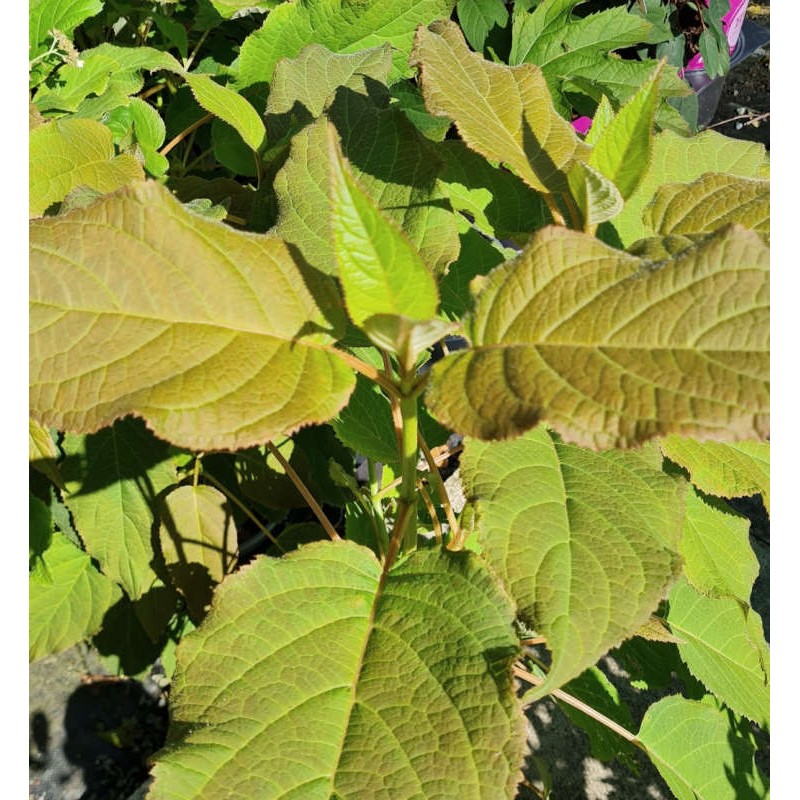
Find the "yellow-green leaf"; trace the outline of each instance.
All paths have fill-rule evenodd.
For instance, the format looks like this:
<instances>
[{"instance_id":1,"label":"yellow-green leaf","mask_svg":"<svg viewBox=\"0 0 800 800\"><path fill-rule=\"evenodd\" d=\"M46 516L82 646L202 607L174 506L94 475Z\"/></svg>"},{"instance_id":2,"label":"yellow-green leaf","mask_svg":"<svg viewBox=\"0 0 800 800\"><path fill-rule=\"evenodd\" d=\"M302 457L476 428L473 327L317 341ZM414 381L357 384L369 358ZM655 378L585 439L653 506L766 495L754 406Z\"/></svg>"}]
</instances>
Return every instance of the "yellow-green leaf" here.
<instances>
[{"instance_id":1,"label":"yellow-green leaf","mask_svg":"<svg viewBox=\"0 0 800 800\"><path fill-rule=\"evenodd\" d=\"M514 67L489 62L469 49L458 27L449 21L439 21L418 30L411 63L419 67L425 105L432 114L452 118L466 144L490 160L505 163L535 190L560 194L568 189L566 173L573 159L586 160L591 148L580 140L570 124L555 112L547 84L539 68L530 64Z\"/></svg>"},{"instance_id":2,"label":"yellow-green leaf","mask_svg":"<svg viewBox=\"0 0 800 800\"><path fill-rule=\"evenodd\" d=\"M193 619L198 622L204 617L206 607L210 604L214 588L236 566L237 548L237 534L230 508L224 495L213 487L204 485L179 487L166 495L160 514L161 520L159 535L162 554L172 583L184 596Z\"/></svg>"},{"instance_id":3,"label":"yellow-green leaf","mask_svg":"<svg viewBox=\"0 0 800 800\"><path fill-rule=\"evenodd\" d=\"M332 317L337 299L328 283L310 273L280 239L239 232L189 212L159 184L147 182L131 186L87 208L62 216L31 224L30 354L31 416L43 423L67 430L92 431L130 413L144 417L160 437L191 449L237 449L266 441L310 423L328 420L344 405L354 385L354 374L331 349L342 317L329 320L318 308L314 296L323 295L323 305Z\"/></svg>"},{"instance_id":4,"label":"yellow-green leaf","mask_svg":"<svg viewBox=\"0 0 800 800\"><path fill-rule=\"evenodd\" d=\"M657 607L681 565L676 550L684 514L683 484L661 472L658 449L651 446L639 451L597 453L560 442L554 435L541 426L512 441L487 443L468 440L462 460L462 475L466 492L476 510L478 533L483 555L509 588L522 618L546 639L553 660L545 683L530 692L531 699L540 697L579 675L613 647L637 633Z\"/></svg>"},{"instance_id":5,"label":"yellow-green leaf","mask_svg":"<svg viewBox=\"0 0 800 800\"><path fill-rule=\"evenodd\" d=\"M617 215L623 209L623 199L618 189L610 179L585 162L574 161L568 171L567 176L570 194L578 208L581 226L585 229L589 226L593 226L610 219Z\"/></svg>"},{"instance_id":6,"label":"yellow-green leaf","mask_svg":"<svg viewBox=\"0 0 800 800\"><path fill-rule=\"evenodd\" d=\"M40 217L51 204L61 201L74 188L84 185L103 193L111 192L120 187L144 178L142 167L133 156L126 154L115 156L112 132L99 122L81 119L63 119L39 125L30 131L29 142L29 213L31 217Z\"/></svg>"},{"instance_id":7,"label":"yellow-green leaf","mask_svg":"<svg viewBox=\"0 0 800 800\"><path fill-rule=\"evenodd\" d=\"M769 432L769 251L758 235L731 225L672 258L656 264L637 259L578 232L549 227L538 233L517 259L500 266L473 287L477 305L465 328L474 348L454 354L435 365L427 400L434 415L454 430L481 438L504 438L522 433L543 418L568 440L593 447L626 447L667 432L706 438L765 438Z\"/></svg>"},{"instance_id":8,"label":"yellow-green leaf","mask_svg":"<svg viewBox=\"0 0 800 800\"><path fill-rule=\"evenodd\" d=\"M644 214L644 223L659 235L708 233L730 223L739 223L760 233L769 241L770 207L770 186L769 181L716 173L708 173L690 184L668 184L660 188Z\"/></svg>"}]
</instances>

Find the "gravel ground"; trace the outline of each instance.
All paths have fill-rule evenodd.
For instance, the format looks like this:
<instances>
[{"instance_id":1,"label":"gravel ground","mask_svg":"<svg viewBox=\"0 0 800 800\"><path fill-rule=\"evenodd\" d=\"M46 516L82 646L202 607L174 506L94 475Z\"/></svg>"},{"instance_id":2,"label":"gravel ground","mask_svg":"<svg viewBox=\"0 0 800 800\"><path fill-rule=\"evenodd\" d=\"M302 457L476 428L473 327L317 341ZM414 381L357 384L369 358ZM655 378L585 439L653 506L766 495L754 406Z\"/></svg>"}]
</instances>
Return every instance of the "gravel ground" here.
<instances>
[{"instance_id":1,"label":"gravel ground","mask_svg":"<svg viewBox=\"0 0 800 800\"><path fill-rule=\"evenodd\" d=\"M157 675L142 682L133 680L86 680L87 675L101 676L105 671L95 655L82 646L31 664L29 692L29 800L125 800L145 778L147 757L162 745L166 726L165 696ZM649 761L637 751L638 774L617 762L603 763L590 755L587 735L575 727L554 702L546 698L528 709L528 738L531 749L525 772L527 781L542 789L540 766L545 763L550 776L553 800L669 800L673 796ZM728 136L761 142L769 149L769 46L738 65L728 76L718 110L710 126ZM769 525L754 503L745 502L739 509L752 516L751 541L763 569L754 589L753 605L762 615L769 640ZM631 710L637 728L646 707L658 697L632 689L623 679L615 662L606 658L602 664ZM749 18L769 28L769 1L750 4ZM537 794L523 786L517 800L534 800Z\"/></svg>"}]
</instances>

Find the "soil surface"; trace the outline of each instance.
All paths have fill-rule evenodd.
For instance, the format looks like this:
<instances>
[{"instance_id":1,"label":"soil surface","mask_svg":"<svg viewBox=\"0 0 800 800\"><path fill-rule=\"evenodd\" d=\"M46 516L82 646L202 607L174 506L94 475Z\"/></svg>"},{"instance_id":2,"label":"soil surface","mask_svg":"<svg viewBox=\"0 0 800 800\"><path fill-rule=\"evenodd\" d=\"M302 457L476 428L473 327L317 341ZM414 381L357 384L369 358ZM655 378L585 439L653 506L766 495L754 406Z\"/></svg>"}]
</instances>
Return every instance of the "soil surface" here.
<instances>
[{"instance_id":1,"label":"soil surface","mask_svg":"<svg viewBox=\"0 0 800 800\"><path fill-rule=\"evenodd\" d=\"M83 645L31 664L29 692L29 800L127 800L147 776L147 759L163 744L166 728L166 693L156 669L144 682L130 679L102 679L104 669L95 655ZM549 772L553 800L668 800L673 796L651 763L637 750L636 772L616 762L605 763L591 757L587 736L573 725L551 699L545 699L528 709L528 737L531 750L526 766L526 779L541 791L544 764ZM760 142L769 148L769 114L770 108L769 45L742 62L728 75L717 112L709 126L730 137ZM763 568L754 588L752 605L763 617L766 635L769 640L769 525L757 500L741 503L738 509L752 518L751 542ZM637 727L647 706L658 697L633 689L610 658L601 663L630 708ZM761 26L769 28L769 1L751 3L747 16ZM538 794L523 786L517 800L534 800ZM762 758L761 768L768 772L768 765Z\"/></svg>"}]
</instances>

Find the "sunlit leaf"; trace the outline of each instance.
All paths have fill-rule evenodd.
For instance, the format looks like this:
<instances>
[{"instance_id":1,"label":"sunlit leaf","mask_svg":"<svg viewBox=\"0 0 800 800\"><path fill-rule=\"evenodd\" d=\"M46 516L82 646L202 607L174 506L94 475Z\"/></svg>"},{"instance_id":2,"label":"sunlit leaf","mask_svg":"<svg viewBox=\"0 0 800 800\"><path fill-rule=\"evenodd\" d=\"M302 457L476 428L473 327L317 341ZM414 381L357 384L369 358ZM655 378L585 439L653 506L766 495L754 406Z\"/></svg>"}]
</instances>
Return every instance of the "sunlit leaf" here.
<instances>
[{"instance_id":1,"label":"sunlit leaf","mask_svg":"<svg viewBox=\"0 0 800 800\"><path fill-rule=\"evenodd\" d=\"M528 693L534 700L579 675L610 649L635 634L657 606L680 566L675 552L683 520L682 485L660 471L658 450L651 447L641 451L596 453L563 443L542 426L513 441L488 443L469 440L462 458L461 473L467 495L476 505L478 535L484 557L505 582L515 600L520 616L546 639L553 658L546 682Z\"/></svg>"},{"instance_id":2,"label":"sunlit leaf","mask_svg":"<svg viewBox=\"0 0 800 800\"><path fill-rule=\"evenodd\" d=\"M221 584L205 623L181 643L171 702L172 737L154 769L153 800L175 796L175 786L185 797L296 797L311 800L335 796L392 799L407 797L479 799L510 795L517 783L524 742L522 719L509 670L517 649L509 604L479 559L472 554L420 551L395 566L382 581L380 564L369 550L351 543L310 543L280 560L262 557Z\"/></svg>"},{"instance_id":3,"label":"sunlit leaf","mask_svg":"<svg viewBox=\"0 0 800 800\"><path fill-rule=\"evenodd\" d=\"M483 50L488 35L495 27L502 28L508 23L509 13L503 0L459 0L456 6L459 21L466 38L474 49L479 52Z\"/></svg>"},{"instance_id":4,"label":"sunlit leaf","mask_svg":"<svg viewBox=\"0 0 800 800\"><path fill-rule=\"evenodd\" d=\"M757 234L732 225L669 260L655 264L641 261L577 232L548 227L535 236L520 257L497 268L474 288L476 310L465 326L474 348L448 357L434 366L427 399L434 415L455 430L481 438L504 438L522 433L543 418L568 440L594 447L629 446L669 431L709 439L766 437L769 432L769 393L768 250Z\"/></svg>"},{"instance_id":5,"label":"sunlit leaf","mask_svg":"<svg viewBox=\"0 0 800 800\"><path fill-rule=\"evenodd\" d=\"M101 123L80 119L64 119L46 123L31 130L29 138L29 212L31 217L41 216L50 205L61 200L75 187L84 185L103 193L111 192L120 187L143 178L144 174L138 161L131 155L115 155L111 131Z\"/></svg>"},{"instance_id":6,"label":"sunlit leaf","mask_svg":"<svg viewBox=\"0 0 800 800\"><path fill-rule=\"evenodd\" d=\"M49 31L56 29L65 35L69 37L77 26L103 9L103 0L31 0L28 7L29 25L29 58L33 58L45 52L49 44Z\"/></svg>"},{"instance_id":7,"label":"sunlit leaf","mask_svg":"<svg viewBox=\"0 0 800 800\"><path fill-rule=\"evenodd\" d=\"M576 205L580 216L581 227L593 226L610 219L617 215L623 207L623 199L618 189L611 180L585 162L575 161L571 166L567 174L568 185L570 194Z\"/></svg>"},{"instance_id":8,"label":"sunlit leaf","mask_svg":"<svg viewBox=\"0 0 800 800\"><path fill-rule=\"evenodd\" d=\"M331 316L336 312L336 298L327 282L321 282L275 238L238 232L188 212L159 184L142 182L81 211L34 223L31 230L31 406L33 418L62 429L91 431L133 412L145 418L159 436L190 449L236 449L268 440L307 424L330 418L343 406L355 383L350 369L330 350L337 330L316 306L315 293Z\"/></svg>"}]
</instances>

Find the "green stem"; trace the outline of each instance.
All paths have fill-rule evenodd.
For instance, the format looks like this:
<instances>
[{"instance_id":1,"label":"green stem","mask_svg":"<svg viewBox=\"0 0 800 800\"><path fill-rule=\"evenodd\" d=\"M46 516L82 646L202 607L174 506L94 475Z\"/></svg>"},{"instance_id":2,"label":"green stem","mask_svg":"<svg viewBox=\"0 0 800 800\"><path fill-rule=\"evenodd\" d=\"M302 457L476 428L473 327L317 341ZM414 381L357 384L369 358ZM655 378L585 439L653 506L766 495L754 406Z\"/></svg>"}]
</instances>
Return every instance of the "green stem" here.
<instances>
[{"instance_id":1,"label":"green stem","mask_svg":"<svg viewBox=\"0 0 800 800\"><path fill-rule=\"evenodd\" d=\"M416 507L417 498L416 491L416 486L418 451L418 434L417 395L413 394L409 397L402 397L399 403L402 422L401 449L401 483L399 491L399 511L408 510L404 513L398 513L398 521L402 521L404 525L403 536L403 548L405 552L409 552L416 548L416 524L417 520Z\"/></svg>"}]
</instances>

